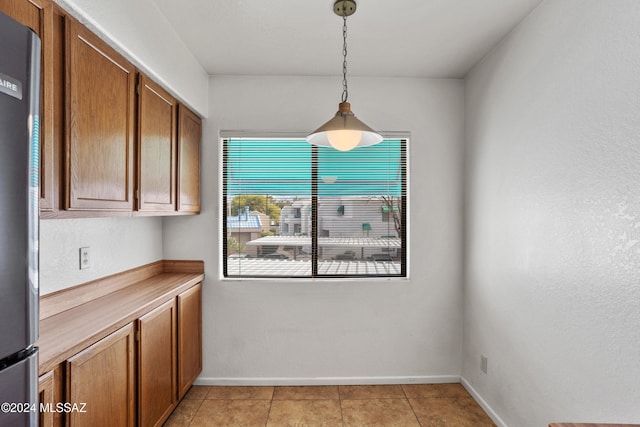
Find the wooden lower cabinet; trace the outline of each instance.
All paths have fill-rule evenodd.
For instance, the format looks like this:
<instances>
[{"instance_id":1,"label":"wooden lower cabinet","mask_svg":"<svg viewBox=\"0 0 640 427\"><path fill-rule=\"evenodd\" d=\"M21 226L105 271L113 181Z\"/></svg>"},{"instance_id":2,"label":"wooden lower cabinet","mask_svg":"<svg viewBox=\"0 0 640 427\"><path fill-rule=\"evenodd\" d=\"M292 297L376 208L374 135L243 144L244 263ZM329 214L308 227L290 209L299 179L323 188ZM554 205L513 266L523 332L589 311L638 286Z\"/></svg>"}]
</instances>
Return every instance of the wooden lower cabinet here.
<instances>
[{"instance_id":1,"label":"wooden lower cabinet","mask_svg":"<svg viewBox=\"0 0 640 427\"><path fill-rule=\"evenodd\" d=\"M157 307L139 316L133 321L74 355L39 378L39 401L52 410L41 411L39 425L43 427L78 426L140 426L160 426L166 421L202 370L202 284L198 283Z\"/></svg>"},{"instance_id":2,"label":"wooden lower cabinet","mask_svg":"<svg viewBox=\"0 0 640 427\"><path fill-rule=\"evenodd\" d=\"M41 427L52 427L56 426L55 421L53 407L55 406L54 389L55 385L54 378L54 371L50 371L39 378L39 386L38 390L39 400L39 418L38 425ZM51 411L42 410L46 407L52 408Z\"/></svg>"},{"instance_id":3,"label":"wooden lower cabinet","mask_svg":"<svg viewBox=\"0 0 640 427\"><path fill-rule=\"evenodd\" d=\"M59 427L64 426L64 394L63 365L59 365L52 370L40 376L39 381L38 394L39 402L39 412L38 427Z\"/></svg>"},{"instance_id":4,"label":"wooden lower cabinet","mask_svg":"<svg viewBox=\"0 0 640 427\"><path fill-rule=\"evenodd\" d=\"M135 395L134 324L130 323L67 360L66 365L66 395L68 404L77 404L84 407L84 412L72 411L67 414L67 426L135 426Z\"/></svg>"},{"instance_id":5,"label":"wooden lower cabinet","mask_svg":"<svg viewBox=\"0 0 640 427\"><path fill-rule=\"evenodd\" d=\"M178 317L178 399L183 397L202 370L202 286L200 283L178 295L177 299Z\"/></svg>"},{"instance_id":6,"label":"wooden lower cabinet","mask_svg":"<svg viewBox=\"0 0 640 427\"><path fill-rule=\"evenodd\" d=\"M64 369L64 365L58 365L52 370L41 376L38 382L38 427L59 427L64 426Z\"/></svg>"},{"instance_id":7,"label":"wooden lower cabinet","mask_svg":"<svg viewBox=\"0 0 640 427\"><path fill-rule=\"evenodd\" d=\"M169 416L177 403L176 382L176 303L174 299L160 306L138 319L138 422L140 427L161 425Z\"/></svg>"}]
</instances>

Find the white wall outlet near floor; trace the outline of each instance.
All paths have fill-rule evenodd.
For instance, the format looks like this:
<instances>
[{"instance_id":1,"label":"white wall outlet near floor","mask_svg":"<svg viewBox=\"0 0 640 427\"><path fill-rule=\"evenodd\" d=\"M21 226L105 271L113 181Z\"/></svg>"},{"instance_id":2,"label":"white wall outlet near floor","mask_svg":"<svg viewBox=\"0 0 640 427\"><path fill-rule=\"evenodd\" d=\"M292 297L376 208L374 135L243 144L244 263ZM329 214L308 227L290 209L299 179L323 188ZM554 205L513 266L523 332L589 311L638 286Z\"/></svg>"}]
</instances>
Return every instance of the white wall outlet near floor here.
<instances>
[{"instance_id":1,"label":"white wall outlet near floor","mask_svg":"<svg viewBox=\"0 0 640 427\"><path fill-rule=\"evenodd\" d=\"M79 268L82 269L87 269L91 267L90 251L90 247L81 247L79 250Z\"/></svg>"},{"instance_id":2,"label":"white wall outlet near floor","mask_svg":"<svg viewBox=\"0 0 640 427\"><path fill-rule=\"evenodd\" d=\"M481 354L480 357L480 368L483 373L487 374L487 365L488 361L487 357Z\"/></svg>"}]
</instances>

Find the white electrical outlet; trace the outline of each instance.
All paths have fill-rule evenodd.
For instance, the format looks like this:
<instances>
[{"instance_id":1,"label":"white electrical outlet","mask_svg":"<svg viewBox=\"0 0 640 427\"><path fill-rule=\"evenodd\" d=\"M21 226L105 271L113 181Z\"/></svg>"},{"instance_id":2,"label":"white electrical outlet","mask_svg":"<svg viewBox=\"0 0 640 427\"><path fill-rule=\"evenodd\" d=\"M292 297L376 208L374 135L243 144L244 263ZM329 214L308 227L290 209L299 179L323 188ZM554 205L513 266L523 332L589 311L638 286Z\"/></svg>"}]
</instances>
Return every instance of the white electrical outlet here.
<instances>
[{"instance_id":1,"label":"white electrical outlet","mask_svg":"<svg viewBox=\"0 0 640 427\"><path fill-rule=\"evenodd\" d=\"M480 357L480 368L483 373L487 374L487 365L488 361L487 357L481 354Z\"/></svg>"},{"instance_id":2,"label":"white electrical outlet","mask_svg":"<svg viewBox=\"0 0 640 427\"><path fill-rule=\"evenodd\" d=\"M81 247L79 250L79 268L82 269L87 269L91 267L90 251L90 247Z\"/></svg>"}]
</instances>

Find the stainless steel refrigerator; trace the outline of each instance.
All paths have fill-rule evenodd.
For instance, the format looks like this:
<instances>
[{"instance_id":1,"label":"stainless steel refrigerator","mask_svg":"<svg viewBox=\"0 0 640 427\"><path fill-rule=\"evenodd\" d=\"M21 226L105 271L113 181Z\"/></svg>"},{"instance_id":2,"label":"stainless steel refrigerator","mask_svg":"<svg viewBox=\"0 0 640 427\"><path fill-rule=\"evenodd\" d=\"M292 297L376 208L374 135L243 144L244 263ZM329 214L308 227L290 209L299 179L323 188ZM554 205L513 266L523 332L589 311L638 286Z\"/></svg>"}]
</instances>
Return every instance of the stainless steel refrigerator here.
<instances>
[{"instance_id":1,"label":"stainless steel refrigerator","mask_svg":"<svg viewBox=\"0 0 640 427\"><path fill-rule=\"evenodd\" d=\"M38 320L39 316L38 261L39 145L40 46L40 41L33 31L0 13L0 427L36 426L38 422L38 372L36 340L38 335Z\"/></svg>"}]
</instances>

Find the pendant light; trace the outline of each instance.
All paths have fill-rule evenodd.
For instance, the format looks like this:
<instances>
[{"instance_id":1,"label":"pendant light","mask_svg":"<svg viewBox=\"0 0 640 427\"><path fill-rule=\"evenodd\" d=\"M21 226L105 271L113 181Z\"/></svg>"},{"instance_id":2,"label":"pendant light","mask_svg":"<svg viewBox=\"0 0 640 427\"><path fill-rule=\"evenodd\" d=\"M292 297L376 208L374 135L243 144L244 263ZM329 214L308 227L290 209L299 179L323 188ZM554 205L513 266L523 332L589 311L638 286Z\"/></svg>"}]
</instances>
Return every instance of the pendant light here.
<instances>
[{"instance_id":1,"label":"pendant light","mask_svg":"<svg viewBox=\"0 0 640 427\"><path fill-rule=\"evenodd\" d=\"M382 136L357 119L351 109L348 99L347 70L347 17L355 13L357 7L355 0L335 0L333 8L335 14L343 18L343 89L342 98L335 116L319 128L305 138L308 143L319 146L331 146L340 151L348 151L356 147L373 145L382 141Z\"/></svg>"}]
</instances>

